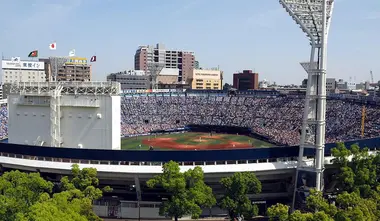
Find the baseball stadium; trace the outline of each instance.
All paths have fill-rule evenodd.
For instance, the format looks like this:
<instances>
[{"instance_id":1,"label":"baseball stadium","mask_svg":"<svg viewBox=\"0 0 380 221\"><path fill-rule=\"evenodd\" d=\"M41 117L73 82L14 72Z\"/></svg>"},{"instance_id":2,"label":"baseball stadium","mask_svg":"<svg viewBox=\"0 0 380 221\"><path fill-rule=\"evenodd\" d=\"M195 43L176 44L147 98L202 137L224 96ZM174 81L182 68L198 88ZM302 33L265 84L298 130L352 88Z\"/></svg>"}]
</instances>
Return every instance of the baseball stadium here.
<instances>
[{"instance_id":1,"label":"baseball stadium","mask_svg":"<svg viewBox=\"0 0 380 221\"><path fill-rule=\"evenodd\" d=\"M250 196L253 201L259 204L261 213L274 202L289 202L293 194L294 172L297 165L298 148L304 103L304 99L301 95L283 94L278 91L238 91L232 95L226 91L184 91L180 90L130 91L119 93L119 85L111 82L96 83L86 82L65 84L56 83L21 83L15 84L8 99L2 101L0 114L1 120L1 137L4 142L0 144L0 161L3 171L18 169L24 171L37 171L50 180L59 180L62 175L70 174L71 164L76 163L83 167L97 168L101 186L111 185L113 193L106 193L102 200L95 202L94 209L99 216L106 217L137 218L137 202L139 202L145 218L164 218L158 215L158 206L168 195L161 189L149 189L145 182L154 175L160 173L163 163L173 160L179 163L183 171L200 165L205 172L205 182L212 187L216 195L221 194L219 180L236 172L253 171L263 184L262 193ZM326 131L325 163L327 168L332 163L331 150L337 141L343 141L350 145L355 143L374 151L378 142L379 110L379 99L375 97L345 94L347 95L329 95L326 116L327 120ZM330 181L334 173L327 169L324 174L325 190L334 191L334 185ZM59 116L60 121L53 123L55 118L49 114L55 111L58 105L60 109ZM61 99L55 101L52 95L57 88L61 90ZM305 150L304 155L310 157L312 162L313 150ZM213 208L212 214L226 214L217 208ZM57 137L54 130L59 130L61 136ZM209 216L209 210L203 212L203 216Z\"/></svg>"},{"instance_id":2,"label":"baseball stadium","mask_svg":"<svg viewBox=\"0 0 380 221\"><path fill-rule=\"evenodd\" d=\"M160 219L167 218L159 214L159 206L171 196L161 188L148 188L145 182L163 171L161 166L170 161L178 162L182 173L199 165L203 170L205 183L211 187L216 198L223 195L220 179L238 172L254 172L262 185L261 193L248 196L252 203L258 205L260 214L265 213L267 207L277 203L291 204L297 201L304 201L307 191L314 187L328 195L336 192L334 177L339 171L334 167L331 149L335 147L337 142L343 142L348 146L354 144L368 148L370 152L378 150L380 122L380 97L371 95L365 96L348 93L326 93L326 81L327 39L334 0L314 1L311 6L303 1L280 0L281 4L310 40L311 51L310 62L301 63L308 75L306 92L270 90L246 90L242 91L210 90L156 89L157 81L152 81L150 90L121 90L119 82L12 82L7 100L1 100L0 117L0 171L19 170L29 172L39 172L46 180L57 182L65 175L70 175L72 164L78 164L80 168L95 168L98 172L100 187L110 186L113 190L104 194L103 198L94 202L93 209L99 217L133 219ZM202 211L202 217L217 216L225 217L228 213L216 207ZM155 79L159 73L150 73L150 78Z\"/></svg>"}]
</instances>

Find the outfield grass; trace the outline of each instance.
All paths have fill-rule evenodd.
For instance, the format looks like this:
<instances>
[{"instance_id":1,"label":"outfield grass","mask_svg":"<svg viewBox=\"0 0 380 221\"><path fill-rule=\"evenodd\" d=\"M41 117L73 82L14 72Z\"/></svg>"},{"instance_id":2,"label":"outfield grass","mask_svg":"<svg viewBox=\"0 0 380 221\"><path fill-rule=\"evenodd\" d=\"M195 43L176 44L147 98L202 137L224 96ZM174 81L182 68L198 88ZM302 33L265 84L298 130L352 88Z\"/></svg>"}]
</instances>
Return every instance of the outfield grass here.
<instances>
[{"instance_id":1,"label":"outfield grass","mask_svg":"<svg viewBox=\"0 0 380 221\"><path fill-rule=\"evenodd\" d=\"M214 138L210 139L203 139L202 142L198 142L199 137L204 136L209 136L209 133L202 133L188 132L190 133L168 134L160 135L142 136L126 138L122 138L121 143L121 150L148 150L150 146L142 144L142 141L157 138L173 138L177 144L194 145L205 145L203 144L212 145L223 144L228 143L228 141L240 142L241 143L250 144L254 147L268 147L273 146L272 144L253 138L247 136L230 134L213 134L213 136L221 136L217 139ZM164 147L156 146L155 145L154 149L167 150L174 150L172 149L168 149Z\"/></svg>"}]
</instances>

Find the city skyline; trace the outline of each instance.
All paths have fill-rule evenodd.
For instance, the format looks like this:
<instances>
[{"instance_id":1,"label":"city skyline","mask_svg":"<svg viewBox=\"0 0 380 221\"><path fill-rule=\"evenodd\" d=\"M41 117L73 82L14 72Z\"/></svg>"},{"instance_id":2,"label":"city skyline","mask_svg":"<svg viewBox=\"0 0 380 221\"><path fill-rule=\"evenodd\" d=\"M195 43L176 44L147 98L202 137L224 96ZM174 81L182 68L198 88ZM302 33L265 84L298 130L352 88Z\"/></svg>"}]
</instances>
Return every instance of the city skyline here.
<instances>
[{"instance_id":1,"label":"city skyline","mask_svg":"<svg viewBox=\"0 0 380 221\"><path fill-rule=\"evenodd\" d=\"M153 45L161 42L168 49L193 51L201 67L215 67L219 65L225 74L225 82L232 83L233 72L251 69L259 73L259 80L265 79L280 84L299 84L307 75L298 62L309 60L310 47L306 37L277 1L259 0L255 1L243 0L234 1L225 0L211 1L189 0L184 1L166 0L159 1L145 0L136 2L116 0L101 1L71 0L53 4L46 0L32 0L27 3L4 1L0 2L0 8L8 9L1 14L11 22L4 24L0 34L0 52L7 57L20 57L25 60L31 50L39 50L39 57L60 56L68 55L70 50L75 49L78 56L90 57L96 54L97 58L93 80L105 80L107 74L124 70L134 69L134 53L140 45ZM375 28L380 20L380 2L375 0L367 0L365 5L352 0L336 0L329 38L327 71L328 77L348 80L351 76L355 81L370 80L369 70L373 71L375 81L380 80L379 45L377 41L380 29ZM48 45L53 42L57 42L57 51L50 51Z\"/></svg>"}]
</instances>

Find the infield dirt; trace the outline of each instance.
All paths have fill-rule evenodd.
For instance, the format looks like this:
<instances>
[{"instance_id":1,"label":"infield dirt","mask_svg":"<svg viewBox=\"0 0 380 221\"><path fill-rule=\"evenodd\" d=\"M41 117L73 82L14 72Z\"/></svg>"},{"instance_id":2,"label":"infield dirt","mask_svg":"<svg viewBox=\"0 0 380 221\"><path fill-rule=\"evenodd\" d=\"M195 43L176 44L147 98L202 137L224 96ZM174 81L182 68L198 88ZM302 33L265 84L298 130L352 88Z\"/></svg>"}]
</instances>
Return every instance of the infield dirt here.
<instances>
[{"instance_id":1,"label":"infield dirt","mask_svg":"<svg viewBox=\"0 0 380 221\"><path fill-rule=\"evenodd\" d=\"M195 145L183 144L177 143L174 138L151 138L150 140L146 139L141 142L146 145L153 146L164 147L169 149L186 150L209 150L226 149L247 148L251 148L252 146L246 143L235 142L233 141L228 141L222 144L199 144ZM201 139L195 139L194 141L200 142L204 141L211 139L220 139L220 137L216 136L205 136L200 138L203 138Z\"/></svg>"}]
</instances>

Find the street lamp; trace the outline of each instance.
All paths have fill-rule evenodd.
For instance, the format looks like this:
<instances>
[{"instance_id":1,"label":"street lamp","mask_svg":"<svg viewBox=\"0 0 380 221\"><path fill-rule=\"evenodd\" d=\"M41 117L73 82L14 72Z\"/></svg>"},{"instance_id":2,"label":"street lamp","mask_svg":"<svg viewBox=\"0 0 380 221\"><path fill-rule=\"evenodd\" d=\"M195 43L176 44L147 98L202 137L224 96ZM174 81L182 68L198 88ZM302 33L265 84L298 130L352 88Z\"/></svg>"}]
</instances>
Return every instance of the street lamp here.
<instances>
[{"instance_id":1,"label":"street lamp","mask_svg":"<svg viewBox=\"0 0 380 221\"><path fill-rule=\"evenodd\" d=\"M296 197L300 192L307 192L310 187L314 187L319 191L323 190L324 151L325 137L326 93L326 75L327 45L328 34L330 26L332 13L334 4L334 0L280 0L280 3L300 27L310 40L311 50L310 61L308 67L308 79L304 110L302 125L299 153L294 190L292 208L294 209ZM315 149L315 153L314 162L306 162L303 156L305 148Z\"/></svg>"}]
</instances>

